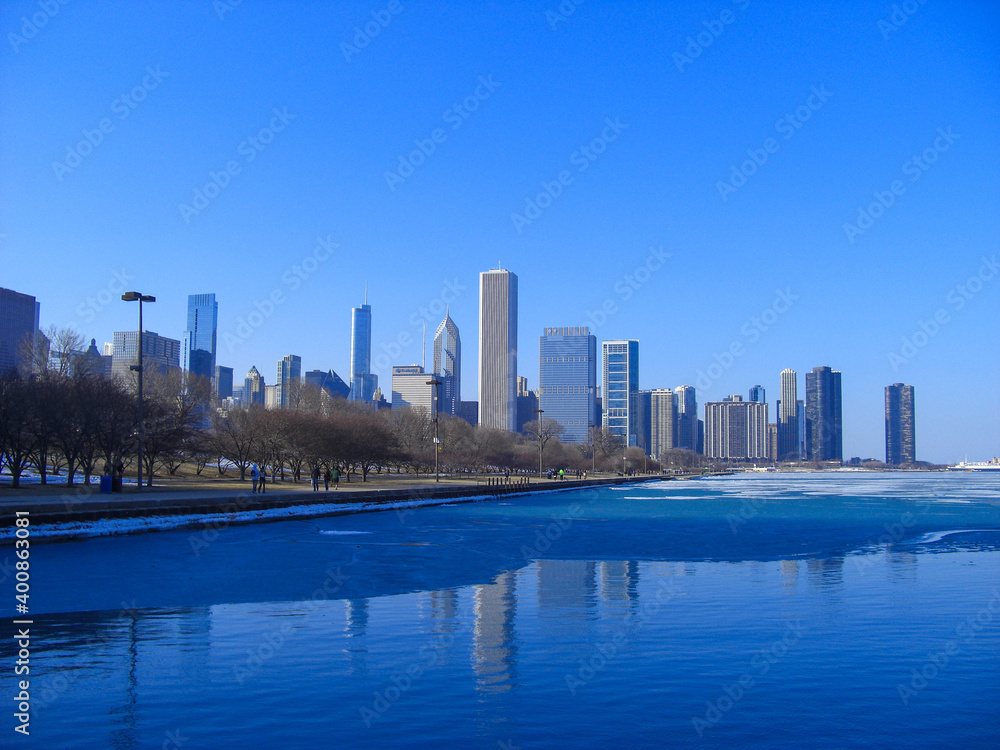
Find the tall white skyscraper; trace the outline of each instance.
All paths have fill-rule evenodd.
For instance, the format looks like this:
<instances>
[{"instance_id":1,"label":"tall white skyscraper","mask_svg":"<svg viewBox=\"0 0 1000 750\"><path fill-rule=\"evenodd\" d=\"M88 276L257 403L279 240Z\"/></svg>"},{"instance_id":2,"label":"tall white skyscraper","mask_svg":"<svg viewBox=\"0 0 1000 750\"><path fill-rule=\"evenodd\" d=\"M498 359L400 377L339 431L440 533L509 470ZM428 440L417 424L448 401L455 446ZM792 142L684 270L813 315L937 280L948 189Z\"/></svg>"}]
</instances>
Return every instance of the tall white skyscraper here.
<instances>
[{"instance_id":1,"label":"tall white skyscraper","mask_svg":"<svg viewBox=\"0 0 1000 750\"><path fill-rule=\"evenodd\" d=\"M655 389L651 391L650 442L650 455L657 460L661 454L676 447L677 423L673 392L669 389Z\"/></svg>"},{"instance_id":2,"label":"tall white skyscraper","mask_svg":"<svg viewBox=\"0 0 1000 750\"><path fill-rule=\"evenodd\" d=\"M778 453L777 460L789 459L796 460L799 456L799 421L797 393L797 372L791 369L784 369L780 375L780 399L778 411Z\"/></svg>"},{"instance_id":3,"label":"tall white skyscraper","mask_svg":"<svg viewBox=\"0 0 1000 750\"><path fill-rule=\"evenodd\" d=\"M513 431L516 427L517 347L517 275L501 268L480 273L479 337L479 424Z\"/></svg>"}]
</instances>

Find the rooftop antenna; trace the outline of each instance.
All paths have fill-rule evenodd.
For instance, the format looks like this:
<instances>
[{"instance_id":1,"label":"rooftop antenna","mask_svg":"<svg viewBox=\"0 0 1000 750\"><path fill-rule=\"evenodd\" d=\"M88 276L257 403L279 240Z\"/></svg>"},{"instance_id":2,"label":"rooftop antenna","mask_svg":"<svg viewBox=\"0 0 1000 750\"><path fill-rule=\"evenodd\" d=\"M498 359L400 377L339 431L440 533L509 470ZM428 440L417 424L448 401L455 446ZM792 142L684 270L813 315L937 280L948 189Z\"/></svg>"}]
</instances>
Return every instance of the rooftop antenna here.
<instances>
[{"instance_id":1,"label":"rooftop antenna","mask_svg":"<svg viewBox=\"0 0 1000 750\"><path fill-rule=\"evenodd\" d=\"M365 291L364 304L367 305L367 299L368 285L366 280L365 285Z\"/></svg>"}]
</instances>

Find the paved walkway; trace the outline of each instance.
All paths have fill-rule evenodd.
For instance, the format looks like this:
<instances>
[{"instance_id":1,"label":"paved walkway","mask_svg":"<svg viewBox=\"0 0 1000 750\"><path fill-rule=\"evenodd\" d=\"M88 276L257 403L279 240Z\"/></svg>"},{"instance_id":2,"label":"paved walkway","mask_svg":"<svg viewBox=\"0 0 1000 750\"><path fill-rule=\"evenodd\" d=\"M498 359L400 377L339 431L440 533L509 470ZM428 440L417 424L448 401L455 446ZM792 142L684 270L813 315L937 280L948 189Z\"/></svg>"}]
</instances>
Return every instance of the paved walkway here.
<instances>
[{"instance_id":1,"label":"paved walkway","mask_svg":"<svg viewBox=\"0 0 1000 750\"><path fill-rule=\"evenodd\" d=\"M62 494L16 494L10 489L0 492L0 525L8 526L13 523L16 511L29 511L32 524L94 521L107 518L127 518L164 515L221 513L330 503L345 504L364 502L393 502L422 499L446 499L473 496L493 496L653 480L661 477L609 477L561 481L533 478L526 482L521 477L512 477L509 484L467 481L399 480L376 484L354 482L341 484L341 489L313 492L308 482L289 487L288 483L269 483L265 494L251 493L249 482L246 489L187 489L157 488L127 491L119 494L100 494L97 485L66 487Z\"/></svg>"}]
</instances>

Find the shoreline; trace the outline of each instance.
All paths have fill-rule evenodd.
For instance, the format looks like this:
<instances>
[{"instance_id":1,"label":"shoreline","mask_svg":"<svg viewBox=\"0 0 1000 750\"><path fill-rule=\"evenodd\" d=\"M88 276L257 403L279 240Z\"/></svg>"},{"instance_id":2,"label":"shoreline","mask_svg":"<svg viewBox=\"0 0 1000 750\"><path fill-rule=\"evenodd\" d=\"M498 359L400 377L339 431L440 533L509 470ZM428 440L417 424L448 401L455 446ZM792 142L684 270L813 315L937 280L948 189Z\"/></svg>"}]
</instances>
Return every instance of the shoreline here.
<instances>
[{"instance_id":1,"label":"shoreline","mask_svg":"<svg viewBox=\"0 0 1000 750\"><path fill-rule=\"evenodd\" d=\"M452 503L502 499L506 497L653 481L665 481L665 477L655 476L593 478L584 480L541 480L520 484L465 484L444 486L433 484L390 489L346 489L314 492L292 491L257 494L247 491L218 491L211 494L197 491L136 493L115 497L89 494L84 498L21 496L22 504L15 498L6 498L0 513L0 545L13 543L15 512L29 509L32 537L46 542L86 537L109 536L201 527L207 533L231 526L423 507Z\"/></svg>"}]
</instances>

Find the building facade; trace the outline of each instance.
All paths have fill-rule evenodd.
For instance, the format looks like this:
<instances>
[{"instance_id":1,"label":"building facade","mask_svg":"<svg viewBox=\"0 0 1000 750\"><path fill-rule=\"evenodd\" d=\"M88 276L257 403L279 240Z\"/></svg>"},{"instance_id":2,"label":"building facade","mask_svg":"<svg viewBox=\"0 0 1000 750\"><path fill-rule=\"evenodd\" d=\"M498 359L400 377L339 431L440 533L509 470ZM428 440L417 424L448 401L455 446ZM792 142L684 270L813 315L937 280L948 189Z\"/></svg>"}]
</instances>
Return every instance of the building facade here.
<instances>
[{"instance_id":1,"label":"building facade","mask_svg":"<svg viewBox=\"0 0 1000 750\"><path fill-rule=\"evenodd\" d=\"M885 430L886 462L889 466L911 464L916 461L915 452L915 427L914 390L913 386L896 383L885 387Z\"/></svg>"},{"instance_id":2,"label":"building facade","mask_svg":"<svg viewBox=\"0 0 1000 750\"><path fill-rule=\"evenodd\" d=\"M638 360L639 356L637 340L611 340L602 343L603 364L602 375L602 392L603 404L602 427L619 436L625 445L635 445L635 427L632 423L633 415L631 411L634 396L638 391Z\"/></svg>"},{"instance_id":3,"label":"building facade","mask_svg":"<svg viewBox=\"0 0 1000 750\"><path fill-rule=\"evenodd\" d=\"M340 397L347 398L350 392L350 386L332 369L328 371L316 370L306 372L304 376L305 383L315 386L332 398Z\"/></svg>"},{"instance_id":4,"label":"building facade","mask_svg":"<svg viewBox=\"0 0 1000 750\"><path fill-rule=\"evenodd\" d=\"M423 367L419 365L410 365L406 366L393 366L391 383L392 389L392 409L407 407L422 409L429 416L433 418L434 412L434 386L429 384L432 379L431 375L425 372Z\"/></svg>"},{"instance_id":5,"label":"building facade","mask_svg":"<svg viewBox=\"0 0 1000 750\"><path fill-rule=\"evenodd\" d=\"M750 388L748 400L751 402L766 403L766 393L764 387L760 385L755 385Z\"/></svg>"},{"instance_id":6,"label":"building facade","mask_svg":"<svg viewBox=\"0 0 1000 750\"><path fill-rule=\"evenodd\" d=\"M297 355L287 355L277 362L276 375L276 401L278 407L287 407L292 405L297 397L296 390L301 382L301 358Z\"/></svg>"},{"instance_id":7,"label":"building facade","mask_svg":"<svg viewBox=\"0 0 1000 750\"><path fill-rule=\"evenodd\" d=\"M639 390L632 396L630 408L632 436L630 436L630 443L641 449L646 455L650 455L651 449L651 390Z\"/></svg>"},{"instance_id":8,"label":"building facade","mask_svg":"<svg viewBox=\"0 0 1000 750\"><path fill-rule=\"evenodd\" d=\"M778 403L778 453L775 460L797 460L801 457L800 446L799 420L797 394L797 371L790 369L784 369L780 375L780 399Z\"/></svg>"},{"instance_id":9,"label":"building facade","mask_svg":"<svg viewBox=\"0 0 1000 750\"><path fill-rule=\"evenodd\" d=\"M24 355L34 351L38 341L40 305L33 296L21 293L5 288L0 288L0 376L13 369L23 369L30 366L30 359Z\"/></svg>"},{"instance_id":10,"label":"building facade","mask_svg":"<svg viewBox=\"0 0 1000 750\"><path fill-rule=\"evenodd\" d=\"M597 409L596 405L597 387L597 345L596 338L587 327L554 327L545 329L539 340L539 408L544 409L544 416L557 422L564 428L561 437L562 442L585 443L589 440L590 428L597 425Z\"/></svg>"},{"instance_id":11,"label":"building facade","mask_svg":"<svg viewBox=\"0 0 1000 750\"><path fill-rule=\"evenodd\" d=\"M653 458L658 460L662 454L676 447L677 424L673 392L669 389L653 389L650 393L650 454Z\"/></svg>"},{"instance_id":12,"label":"building facade","mask_svg":"<svg viewBox=\"0 0 1000 750\"><path fill-rule=\"evenodd\" d=\"M439 325L436 331L433 344L433 373L441 382L438 409L441 414L456 415L461 401L461 341L458 327L450 317L450 312L446 310L446 317Z\"/></svg>"},{"instance_id":13,"label":"building facade","mask_svg":"<svg viewBox=\"0 0 1000 750\"><path fill-rule=\"evenodd\" d=\"M245 406L250 406L256 404L265 405L265 383L264 379L255 366L251 366L244 381L242 399Z\"/></svg>"},{"instance_id":14,"label":"building facade","mask_svg":"<svg viewBox=\"0 0 1000 750\"><path fill-rule=\"evenodd\" d=\"M806 456L809 460L824 461L843 461L842 425L841 373L826 366L820 366L806 374L805 434L806 438Z\"/></svg>"},{"instance_id":15,"label":"building facade","mask_svg":"<svg viewBox=\"0 0 1000 750\"><path fill-rule=\"evenodd\" d=\"M507 270L498 269L480 273L479 341L479 424L512 431L516 429L517 417L516 390L517 364L518 280L515 274Z\"/></svg>"},{"instance_id":16,"label":"building facade","mask_svg":"<svg viewBox=\"0 0 1000 750\"><path fill-rule=\"evenodd\" d=\"M221 401L227 398L233 397L233 389L234 385L233 372L234 368L216 365L215 370L215 376L213 380L213 390L217 398Z\"/></svg>"},{"instance_id":17,"label":"building facade","mask_svg":"<svg viewBox=\"0 0 1000 750\"><path fill-rule=\"evenodd\" d=\"M183 334L181 350L181 366L188 373L210 381L214 377L216 364L217 344L218 306L215 293L188 295L188 302L186 328Z\"/></svg>"},{"instance_id":18,"label":"building facade","mask_svg":"<svg viewBox=\"0 0 1000 750\"><path fill-rule=\"evenodd\" d=\"M721 402L706 402L705 407L705 453L707 457L739 461L762 460L768 458L768 408L766 403L747 401L743 401L741 396L735 395Z\"/></svg>"},{"instance_id":19,"label":"building facade","mask_svg":"<svg viewBox=\"0 0 1000 750\"><path fill-rule=\"evenodd\" d=\"M675 447L686 450L697 451L699 442L698 435L698 423L696 390L693 386L683 385L674 389L675 418L676 422L676 442Z\"/></svg>"},{"instance_id":20,"label":"building facade","mask_svg":"<svg viewBox=\"0 0 1000 750\"><path fill-rule=\"evenodd\" d=\"M143 365L145 374L151 371L167 372L178 370L180 366L181 341L161 336L151 331L142 331ZM138 365L138 350L139 336L137 331L113 332L112 375L131 378L131 365Z\"/></svg>"}]
</instances>

